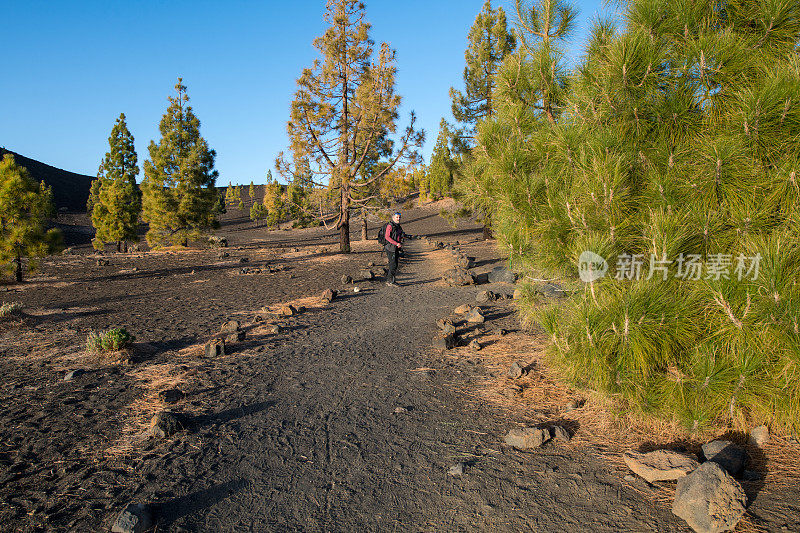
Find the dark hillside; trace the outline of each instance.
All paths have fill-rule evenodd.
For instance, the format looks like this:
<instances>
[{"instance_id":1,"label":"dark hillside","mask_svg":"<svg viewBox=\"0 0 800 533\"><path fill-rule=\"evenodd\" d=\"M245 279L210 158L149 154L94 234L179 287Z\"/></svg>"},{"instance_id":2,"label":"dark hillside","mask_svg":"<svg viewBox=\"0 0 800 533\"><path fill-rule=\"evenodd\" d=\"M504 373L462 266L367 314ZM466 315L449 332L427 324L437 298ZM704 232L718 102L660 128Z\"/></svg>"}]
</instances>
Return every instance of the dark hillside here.
<instances>
[{"instance_id":1,"label":"dark hillside","mask_svg":"<svg viewBox=\"0 0 800 533\"><path fill-rule=\"evenodd\" d=\"M60 169L54 167L26 157L4 148L0 147L0 158L8 152L13 155L17 164L26 168L37 182L43 181L52 188L54 203L57 209L66 208L72 211L85 211L91 183L94 178L90 176L78 174Z\"/></svg>"}]
</instances>

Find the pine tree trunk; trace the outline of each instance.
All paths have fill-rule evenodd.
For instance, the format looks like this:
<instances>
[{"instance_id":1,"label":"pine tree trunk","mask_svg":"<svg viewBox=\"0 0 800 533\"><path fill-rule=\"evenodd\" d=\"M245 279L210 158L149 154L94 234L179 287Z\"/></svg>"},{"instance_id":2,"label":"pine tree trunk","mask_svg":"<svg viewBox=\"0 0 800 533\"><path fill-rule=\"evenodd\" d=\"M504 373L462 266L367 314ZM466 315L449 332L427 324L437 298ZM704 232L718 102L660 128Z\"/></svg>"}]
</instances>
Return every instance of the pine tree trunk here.
<instances>
[{"instance_id":1,"label":"pine tree trunk","mask_svg":"<svg viewBox=\"0 0 800 533\"><path fill-rule=\"evenodd\" d=\"M123 251L124 253L128 253L128 243L125 239L125 241L122 241Z\"/></svg>"},{"instance_id":2,"label":"pine tree trunk","mask_svg":"<svg viewBox=\"0 0 800 533\"><path fill-rule=\"evenodd\" d=\"M18 252L14 260L15 268L15 276L16 282L21 283L23 280L23 275L21 258Z\"/></svg>"},{"instance_id":3,"label":"pine tree trunk","mask_svg":"<svg viewBox=\"0 0 800 533\"><path fill-rule=\"evenodd\" d=\"M492 239L493 237L492 231L489 225L484 225L483 228L483 239L486 240Z\"/></svg>"},{"instance_id":4,"label":"pine tree trunk","mask_svg":"<svg viewBox=\"0 0 800 533\"><path fill-rule=\"evenodd\" d=\"M122 251L122 243L121 241L117 241L116 244L118 254L119 253Z\"/></svg>"},{"instance_id":5,"label":"pine tree trunk","mask_svg":"<svg viewBox=\"0 0 800 533\"><path fill-rule=\"evenodd\" d=\"M367 225L367 217L366 210L362 210L361 234L361 238L363 242L368 240Z\"/></svg>"},{"instance_id":6,"label":"pine tree trunk","mask_svg":"<svg viewBox=\"0 0 800 533\"><path fill-rule=\"evenodd\" d=\"M350 239L350 208L349 187L343 185L342 190L342 195L340 215L340 253L344 253L347 254L351 252Z\"/></svg>"}]
</instances>

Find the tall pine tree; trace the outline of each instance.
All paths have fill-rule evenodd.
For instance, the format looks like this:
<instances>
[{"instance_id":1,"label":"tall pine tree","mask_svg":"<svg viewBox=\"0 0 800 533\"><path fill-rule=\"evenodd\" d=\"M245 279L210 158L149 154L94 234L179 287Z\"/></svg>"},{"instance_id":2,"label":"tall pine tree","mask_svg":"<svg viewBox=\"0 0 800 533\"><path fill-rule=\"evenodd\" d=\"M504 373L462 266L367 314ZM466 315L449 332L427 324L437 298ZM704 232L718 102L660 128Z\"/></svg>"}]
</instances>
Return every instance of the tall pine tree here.
<instances>
[{"instance_id":1,"label":"tall pine tree","mask_svg":"<svg viewBox=\"0 0 800 533\"><path fill-rule=\"evenodd\" d=\"M329 27L314 43L321 56L312 67L304 70L298 81L299 88L292 103L290 120L287 127L293 153L305 156L310 160L312 176L319 185L326 181L339 200L337 226L340 231L340 252L350 253L350 219L355 200L359 200L358 189L368 187L385 176L401 157L416 156L414 149L423 143L423 133L414 131L415 115L411 114L410 124L387 158L387 165L367 180L357 181L362 167L384 137L396 131L397 112L401 99L395 92L395 54L386 43L381 44L376 57L373 53L373 43L369 36L370 25L365 21L365 7L359 0L328 0L325 17ZM294 156L290 162L281 152L277 161L278 170L288 181L298 174L293 162L303 159Z\"/></svg>"},{"instance_id":2,"label":"tall pine tree","mask_svg":"<svg viewBox=\"0 0 800 533\"><path fill-rule=\"evenodd\" d=\"M55 229L45 231L46 219L54 214L51 189L41 182L38 186L25 168L16 165L12 154L6 154L0 163L0 265L11 265L17 283L23 281L23 258L29 258L29 269L34 270L37 259L52 252L60 242L60 232Z\"/></svg>"},{"instance_id":3,"label":"tall pine tree","mask_svg":"<svg viewBox=\"0 0 800 533\"><path fill-rule=\"evenodd\" d=\"M460 152L465 152L472 144L471 139L475 132L475 127L479 121L493 114L492 95L495 85L495 77L505 57L516 49L516 40L513 32L508 29L504 10L500 7L493 9L490 0L486 0L482 9L476 18L468 34L468 47L465 53L466 63L463 74L466 94L454 88L449 89L452 102L452 112L457 122L465 126L455 133L454 144Z\"/></svg>"},{"instance_id":4,"label":"tall pine tree","mask_svg":"<svg viewBox=\"0 0 800 533\"><path fill-rule=\"evenodd\" d=\"M91 188L91 220L96 232L93 244L96 249L102 249L106 243L117 242L117 251L127 250L127 241L138 241L137 226L141 208L141 194L135 180L139 172L133 137L127 127L123 112L116 121L108 140L110 149L105 155Z\"/></svg>"},{"instance_id":5,"label":"tall pine tree","mask_svg":"<svg viewBox=\"0 0 800 533\"><path fill-rule=\"evenodd\" d=\"M213 167L216 155L199 132L200 122L188 104L189 98L180 77L175 87L177 95L168 97L170 104L158 127L162 136L158 144L152 141L149 146L150 159L144 162L145 177L142 184L143 200L143 217L150 225L146 240L152 246L176 244L186 246L189 240L198 238L217 225L213 209L216 197L215 184L218 173Z\"/></svg>"},{"instance_id":6,"label":"tall pine tree","mask_svg":"<svg viewBox=\"0 0 800 533\"><path fill-rule=\"evenodd\" d=\"M441 118L439 134L427 170L426 177L427 185L426 189L432 198L436 198L448 194L453 184L453 179L455 168L455 164L452 158L449 146L450 134L446 121Z\"/></svg>"}]
</instances>

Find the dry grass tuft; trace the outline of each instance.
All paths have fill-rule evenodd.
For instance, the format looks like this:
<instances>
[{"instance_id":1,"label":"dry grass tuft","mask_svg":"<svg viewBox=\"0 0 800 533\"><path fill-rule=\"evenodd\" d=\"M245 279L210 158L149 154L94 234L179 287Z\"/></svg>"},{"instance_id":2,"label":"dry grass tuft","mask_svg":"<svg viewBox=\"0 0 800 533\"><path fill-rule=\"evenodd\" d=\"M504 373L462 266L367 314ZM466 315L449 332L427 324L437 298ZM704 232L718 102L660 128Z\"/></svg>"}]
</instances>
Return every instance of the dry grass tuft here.
<instances>
[{"instance_id":1,"label":"dry grass tuft","mask_svg":"<svg viewBox=\"0 0 800 533\"><path fill-rule=\"evenodd\" d=\"M125 410L126 421L122 431L122 435L107 449L102 453L105 459L131 456L135 454L138 445L149 437L150 424L153 417L159 412L164 410L167 404L159 398L159 392L170 389L179 388L187 384L190 370L199 363L188 362L180 365L176 362L153 364L128 372L127 375L135 379L138 386L144 390L142 396L133 401Z\"/></svg>"}]
</instances>

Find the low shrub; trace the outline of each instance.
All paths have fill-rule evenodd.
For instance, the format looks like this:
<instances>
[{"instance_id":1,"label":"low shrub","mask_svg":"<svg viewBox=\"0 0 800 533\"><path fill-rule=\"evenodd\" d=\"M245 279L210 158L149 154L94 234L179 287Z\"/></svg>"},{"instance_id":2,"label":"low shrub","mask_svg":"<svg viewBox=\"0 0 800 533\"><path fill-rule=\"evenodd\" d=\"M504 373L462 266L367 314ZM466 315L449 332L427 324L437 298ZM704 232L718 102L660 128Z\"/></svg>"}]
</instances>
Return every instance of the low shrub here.
<instances>
[{"instance_id":1,"label":"low shrub","mask_svg":"<svg viewBox=\"0 0 800 533\"><path fill-rule=\"evenodd\" d=\"M22 309L22 305L17 303L7 302L0 305L0 319L7 318L20 313Z\"/></svg>"},{"instance_id":2,"label":"low shrub","mask_svg":"<svg viewBox=\"0 0 800 533\"><path fill-rule=\"evenodd\" d=\"M86 349L89 353L100 354L118 351L127 347L135 338L123 328L112 328L98 333L92 332L87 336Z\"/></svg>"}]
</instances>

